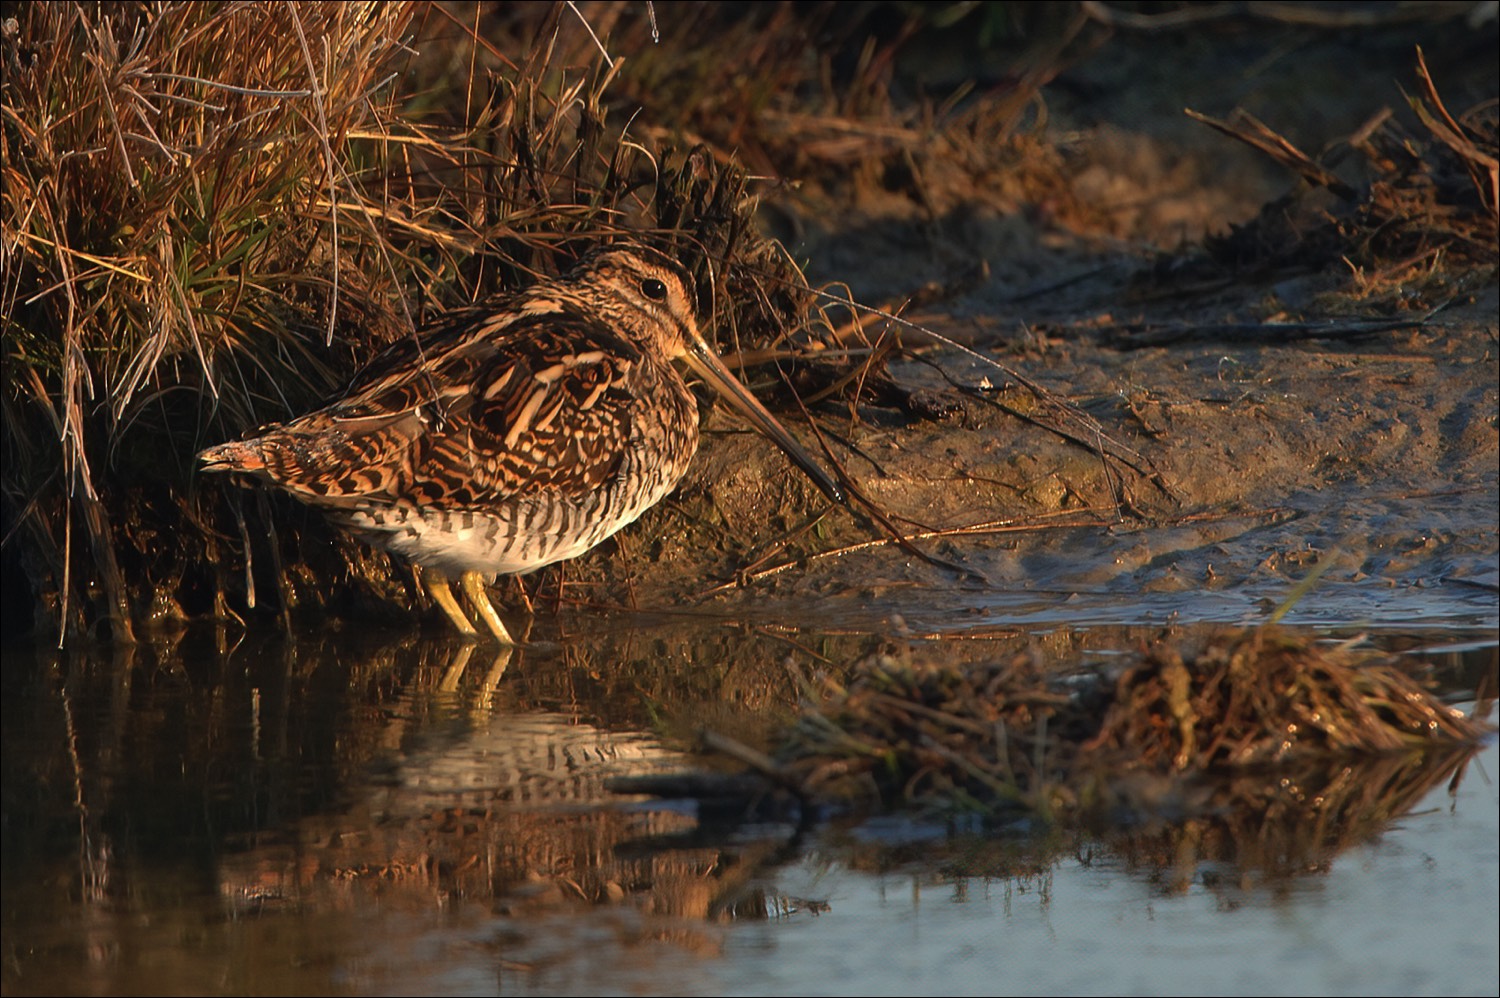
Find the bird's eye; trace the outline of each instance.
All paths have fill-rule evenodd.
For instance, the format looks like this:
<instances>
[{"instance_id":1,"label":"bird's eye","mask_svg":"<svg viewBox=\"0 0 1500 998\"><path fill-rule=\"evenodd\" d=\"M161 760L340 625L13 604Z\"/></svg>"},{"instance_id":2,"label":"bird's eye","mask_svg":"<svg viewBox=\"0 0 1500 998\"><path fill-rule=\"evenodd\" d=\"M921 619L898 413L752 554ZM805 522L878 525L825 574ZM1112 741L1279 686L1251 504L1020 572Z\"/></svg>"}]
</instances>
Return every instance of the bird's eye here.
<instances>
[{"instance_id":1,"label":"bird's eye","mask_svg":"<svg viewBox=\"0 0 1500 998\"><path fill-rule=\"evenodd\" d=\"M655 301L665 301L667 296L667 288L664 282L653 278L649 278L642 281L640 287L642 293L648 298Z\"/></svg>"}]
</instances>

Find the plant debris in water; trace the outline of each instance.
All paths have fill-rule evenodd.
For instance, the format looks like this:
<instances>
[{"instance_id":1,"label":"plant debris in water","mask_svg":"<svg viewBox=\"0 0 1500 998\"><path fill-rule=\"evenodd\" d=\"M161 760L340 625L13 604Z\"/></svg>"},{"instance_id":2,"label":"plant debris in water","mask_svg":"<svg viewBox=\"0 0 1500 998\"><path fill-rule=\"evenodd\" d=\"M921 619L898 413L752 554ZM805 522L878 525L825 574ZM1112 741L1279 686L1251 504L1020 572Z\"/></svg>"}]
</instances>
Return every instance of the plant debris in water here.
<instances>
[{"instance_id":1,"label":"plant debris in water","mask_svg":"<svg viewBox=\"0 0 1500 998\"><path fill-rule=\"evenodd\" d=\"M1162 640L1136 652L1128 663L1107 673L1059 677L1026 652L1002 662L961 666L915 660L906 649L879 651L858 662L848 682L826 678L787 740L779 770L781 779L812 799L873 798L887 806L996 811L1015 808L1046 816L1112 802L1107 783L1140 778L1162 781L1152 791L1159 799L1175 795L1165 788L1178 781L1305 763L1474 745L1488 729L1443 704L1392 660L1329 647L1268 628L1219 634L1192 648Z\"/></svg>"}]
</instances>

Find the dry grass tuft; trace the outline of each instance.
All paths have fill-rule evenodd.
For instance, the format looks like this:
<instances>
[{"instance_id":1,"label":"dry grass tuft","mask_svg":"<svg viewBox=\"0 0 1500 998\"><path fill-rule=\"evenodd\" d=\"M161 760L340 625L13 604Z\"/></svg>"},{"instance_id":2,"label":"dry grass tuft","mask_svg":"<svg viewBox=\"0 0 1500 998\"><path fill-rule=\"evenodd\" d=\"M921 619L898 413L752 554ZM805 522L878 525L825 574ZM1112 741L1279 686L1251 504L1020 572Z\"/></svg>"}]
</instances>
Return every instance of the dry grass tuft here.
<instances>
[{"instance_id":1,"label":"dry grass tuft","mask_svg":"<svg viewBox=\"0 0 1500 998\"><path fill-rule=\"evenodd\" d=\"M1314 644L1272 628L1219 634L1200 648L1186 650L1162 642L1151 646L1126 668L1117 683L1112 705L1100 724L1099 734L1084 748L1090 753L1110 753L1177 770L1208 770L1268 765L1305 755L1375 754L1423 748L1434 743L1461 744L1475 741L1483 730L1440 702L1392 660L1360 656Z\"/></svg>"},{"instance_id":2,"label":"dry grass tuft","mask_svg":"<svg viewBox=\"0 0 1500 998\"><path fill-rule=\"evenodd\" d=\"M1418 48L1415 73L1417 92L1407 98L1424 131L1412 131L1385 108L1322 158L1314 159L1266 124L1239 110L1223 121L1189 111L1194 118L1253 147L1302 178L1305 186L1297 193L1266 205L1254 220L1205 241L1206 256L1188 265L1165 260L1152 280L1202 280L1227 273L1239 277L1323 269L1347 270L1360 300L1386 299L1398 312L1438 304L1433 299L1452 292L1445 275L1474 269L1491 275L1500 260L1500 115L1495 100L1487 100L1455 116L1446 106ZM1363 168L1365 183L1346 181L1332 168L1342 159Z\"/></svg>"},{"instance_id":3,"label":"dry grass tuft","mask_svg":"<svg viewBox=\"0 0 1500 998\"><path fill-rule=\"evenodd\" d=\"M98 5L60 3L22 5L5 28L3 237L5 276L0 302L5 324L5 526L8 542L19 540L31 584L48 597L44 615L82 627L90 591L97 592L115 636L129 638L133 614L121 536L150 506L187 505L183 439L259 422L283 406L319 395L333 383L340 358L324 342L370 296L352 277L352 262L380 241L363 195L356 137L390 114L390 71L409 26L412 5Z\"/></svg>"}]
</instances>

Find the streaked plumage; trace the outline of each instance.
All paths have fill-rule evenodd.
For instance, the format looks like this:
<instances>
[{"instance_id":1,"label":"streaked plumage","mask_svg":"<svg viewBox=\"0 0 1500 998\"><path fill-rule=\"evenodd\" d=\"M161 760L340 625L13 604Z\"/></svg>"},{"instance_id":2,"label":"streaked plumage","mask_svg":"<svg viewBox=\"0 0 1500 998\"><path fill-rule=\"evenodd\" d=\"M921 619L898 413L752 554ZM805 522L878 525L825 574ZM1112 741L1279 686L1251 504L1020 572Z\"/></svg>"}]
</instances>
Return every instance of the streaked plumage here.
<instances>
[{"instance_id":1,"label":"streaked plumage","mask_svg":"<svg viewBox=\"0 0 1500 998\"><path fill-rule=\"evenodd\" d=\"M287 423L265 427L252 439L211 447L199 455L204 470L254 475L321 510L371 543L402 555L423 568L428 589L463 634L476 633L447 586L455 575L476 611L501 643L513 643L483 589L486 576L527 571L580 555L634 520L671 491L686 470L698 444L697 402L671 361L681 358L739 407L831 496L842 498L836 485L718 361L696 327L694 282L679 264L654 250L632 244L595 251L569 275L448 313L429 328L387 350L359 375L339 402Z\"/></svg>"}]
</instances>

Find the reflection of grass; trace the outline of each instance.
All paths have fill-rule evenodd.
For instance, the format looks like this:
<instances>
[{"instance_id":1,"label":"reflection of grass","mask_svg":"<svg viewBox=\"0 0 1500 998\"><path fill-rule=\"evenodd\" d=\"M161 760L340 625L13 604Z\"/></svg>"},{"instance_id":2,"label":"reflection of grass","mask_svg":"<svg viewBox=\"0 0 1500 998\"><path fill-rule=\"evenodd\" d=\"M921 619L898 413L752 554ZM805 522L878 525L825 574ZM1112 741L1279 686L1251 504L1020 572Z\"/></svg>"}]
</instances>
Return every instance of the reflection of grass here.
<instances>
[{"instance_id":1,"label":"reflection of grass","mask_svg":"<svg viewBox=\"0 0 1500 998\"><path fill-rule=\"evenodd\" d=\"M1429 792L1460 776L1478 746L1431 745L1407 752L1335 757L1306 756L1272 768L1256 768L1224 778L1201 781L1193 794L1193 815L1170 814L1170 820L1147 820L1144 825L1118 824L1104 834L1104 845L1137 866L1153 870L1166 891L1183 890L1203 873L1200 863L1227 864L1235 874L1253 872L1258 880L1279 881L1327 870L1339 852L1377 837L1393 819L1414 809ZM1219 882L1203 875L1204 883L1216 890L1248 886L1232 877ZM1141 801L1121 801L1127 810L1115 814L1142 817Z\"/></svg>"},{"instance_id":2,"label":"reflection of grass","mask_svg":"<svg viewBox=\"0 0 1500 998\"><path fill-rule=\"evenodd\" d=\"M1326 873L1343 851L1374 839L1446 781L1458 779L1476 747L1434 746L1419 752L1356 757L1305 758L1268 772L1257 770L1171 782L1143 774L1099 773L1099 779L1110 783L1110 798L1088 815L1068 815L1050 823L1012 822L997 829L973 829L934 839L930 833L913 842L902 842L899 831L873 835L861 819L842 820L820 837L824 852L856 868L932 870L961 890L967 878L999 879L1024 890L1047 891L1055 865L1079 861L1121 865L1148 879L1161 894L1177 894L1197 885L1233 904L1259 887L1283 888L1295 880Z\"/></svg>"}]
</instances>

